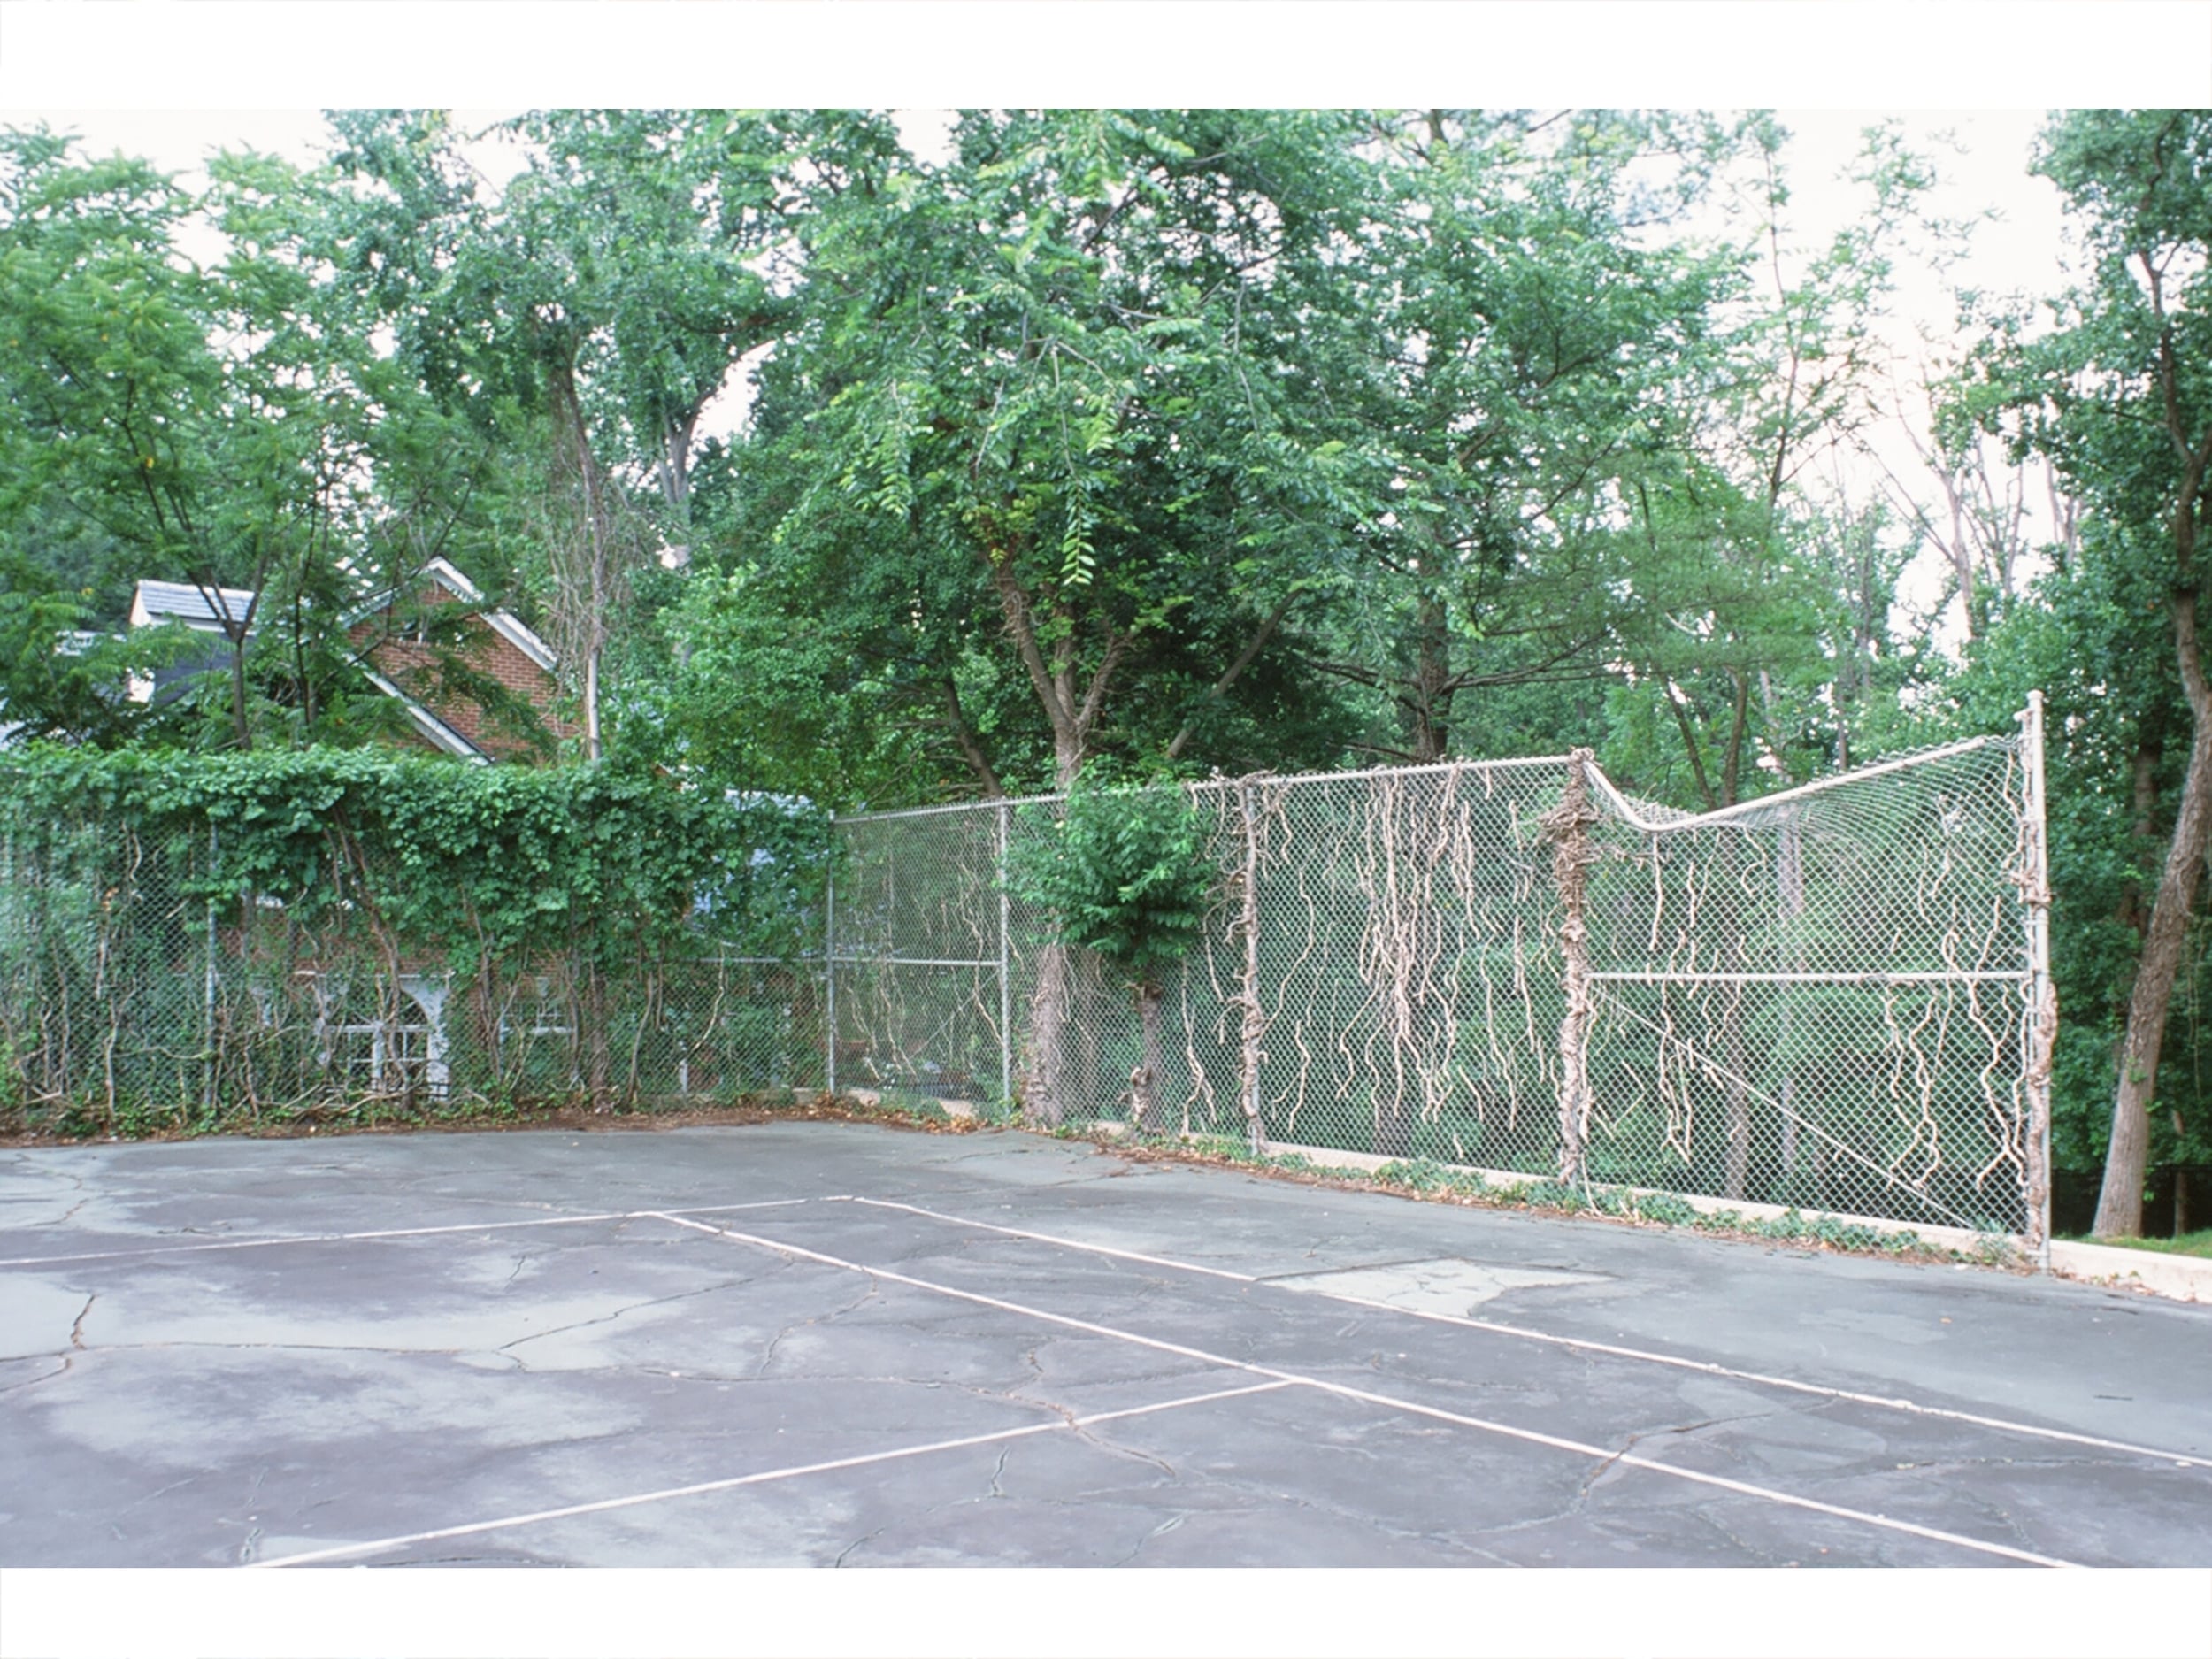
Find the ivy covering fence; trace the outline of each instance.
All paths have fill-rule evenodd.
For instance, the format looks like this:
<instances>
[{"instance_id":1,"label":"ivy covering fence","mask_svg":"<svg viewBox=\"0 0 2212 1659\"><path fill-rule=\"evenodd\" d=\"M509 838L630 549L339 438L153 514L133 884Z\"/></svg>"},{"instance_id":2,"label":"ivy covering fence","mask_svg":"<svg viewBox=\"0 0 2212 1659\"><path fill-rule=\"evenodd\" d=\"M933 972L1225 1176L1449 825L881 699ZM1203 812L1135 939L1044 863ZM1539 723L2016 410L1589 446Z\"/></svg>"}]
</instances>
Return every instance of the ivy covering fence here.
<instances>
[{"instance_id":1,"label":"ivy covering fence","mask_svg":"<svg viewBox=\"0 0 2212 1659\"><path fill-rule=\"evenodd\" d=\"M2040 1239L2047 1227L2049 1066L2055 1014L2047 967L2039 715L2020 733L1969 739L1702 816L1625 797L1586 755L1203 782L1181 788L1210 897L1202 925L1171 968L1136 948L1135 923L1183 909L1159 860L1186 839L1177 821L1142 856L1119 845L1083 795L895 812L841 822L831 956L836 1081L987 1099L1010 1085L1038 1118L1134 1118L1146 1129L1486 1170L1507 1180L1608 1184ZM1118 869L1132 910L1117 917L1099 874ZM1125 823L1152 816L1133 795Z\"/></svg>"},{"instance_id":2,"label":"ivy covering fence","mask_svg":"<svg viewBox=\"0 0 2212 1659\"><path fill-rule=\"evenodd\" d=\"M827 826L812 812L774 802L737 803L640 768L477 769L366 751L304 751L203 757L63 750L11 757L0 773L0 1100L19 1125L67 1133L111 1133L584 1099L603 1105L658 1096L736 1094L805 1083L820 1070L820 984L786 964L818 956Z\"/></svg>"}]
</instances>

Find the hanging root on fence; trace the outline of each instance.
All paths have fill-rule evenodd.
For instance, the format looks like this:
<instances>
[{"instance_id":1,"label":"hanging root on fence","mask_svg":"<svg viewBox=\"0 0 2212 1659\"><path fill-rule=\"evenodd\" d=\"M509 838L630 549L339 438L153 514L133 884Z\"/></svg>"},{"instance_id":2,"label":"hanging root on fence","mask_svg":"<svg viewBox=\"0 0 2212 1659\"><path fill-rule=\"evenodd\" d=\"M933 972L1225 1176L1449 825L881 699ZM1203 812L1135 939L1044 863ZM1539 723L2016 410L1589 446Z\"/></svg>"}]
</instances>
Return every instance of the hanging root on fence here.
<instances>
[{"instance_id":1,"label":"hanging root on fence","mask_svg":"<svg viewBox=\"0 0 2212 1659\"><path fill-rule=\"evenodd\" d=\"M1586 917L1588 872L1598 857L1588 830L1601 817L1591 801L1586 770L1593 762L1592 750L1578 748L1570 757L1565 790L1559 804L1540 820L1543 837L1553 846L1552 874L1563 911L1560 930L1566 1008L1560 1027L1560 1174L1564 1182L1586 1181L1585 1152L1592 1101L1587 1064L1589 1034L1594 1010L1588 964Z\"/></svg>"}]
</instances>

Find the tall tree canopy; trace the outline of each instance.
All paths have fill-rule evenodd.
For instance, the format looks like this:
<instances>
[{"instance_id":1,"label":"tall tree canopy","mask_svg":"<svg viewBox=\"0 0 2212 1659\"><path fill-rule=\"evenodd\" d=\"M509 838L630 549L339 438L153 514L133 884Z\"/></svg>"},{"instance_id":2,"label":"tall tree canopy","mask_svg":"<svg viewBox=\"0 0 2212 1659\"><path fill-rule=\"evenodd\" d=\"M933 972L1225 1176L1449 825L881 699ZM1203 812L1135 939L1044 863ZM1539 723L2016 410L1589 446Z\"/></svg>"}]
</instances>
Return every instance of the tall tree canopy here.
<instances>
[{"instance_id":1,"label":"tall tree canopy","mask_svg":"<svg viewBox=\"0 0 2212 1659\"><path fill-rule=\"evenodd\" d=\"M2084 508L2078 555L2062 570L2050 608L2058 618L2078 621L2091 593L2120 602L2124 613L2162 611L2169 632L2162 656L2180 697L2124 670L2100 691L2128 694L2139 759L2134 803L2143 838L2169 820L2171 827L2147 913L2120 1049L2097 1232L2139 1233L2154 1100L2160 1092L2162 1055L2212 829L2212 702L2199 632L2208 572L2201 544L2212 522L2212 114L2202 111L2078 111L2055 121L2046 133L2036 167L2063 190L2076 215L2091 265L2085 280L2065 296L2047 332L2007 332L1992 342L1984 409L2022 445L2047 453ZM2177 799L2160 800L2168 748L2186 749Z\"/></svg>"}]
</instances>

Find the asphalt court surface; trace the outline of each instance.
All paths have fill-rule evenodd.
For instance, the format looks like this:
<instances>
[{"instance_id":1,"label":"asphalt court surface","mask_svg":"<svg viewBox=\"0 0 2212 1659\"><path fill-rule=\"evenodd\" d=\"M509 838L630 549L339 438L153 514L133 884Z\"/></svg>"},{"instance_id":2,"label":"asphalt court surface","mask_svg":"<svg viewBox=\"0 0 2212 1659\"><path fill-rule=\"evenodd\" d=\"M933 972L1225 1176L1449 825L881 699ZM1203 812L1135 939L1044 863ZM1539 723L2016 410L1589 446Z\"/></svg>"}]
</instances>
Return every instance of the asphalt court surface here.
<instances>
[{"instance_id":1,"label":"asphalt court surface","mask_svg":"<svg viewBox=\"0 0 2212 1659\"><path fill-rule=\"evenodd\" d=\"M2212 1566L2212 1310L1998 1272L1847 1257L1284 1183L1008 1132L935 1136L869 1125L791 1124L593 1134L541 1132L0 1151L0 1565L1454 1565Z\"/></svg>"}]
</instances>

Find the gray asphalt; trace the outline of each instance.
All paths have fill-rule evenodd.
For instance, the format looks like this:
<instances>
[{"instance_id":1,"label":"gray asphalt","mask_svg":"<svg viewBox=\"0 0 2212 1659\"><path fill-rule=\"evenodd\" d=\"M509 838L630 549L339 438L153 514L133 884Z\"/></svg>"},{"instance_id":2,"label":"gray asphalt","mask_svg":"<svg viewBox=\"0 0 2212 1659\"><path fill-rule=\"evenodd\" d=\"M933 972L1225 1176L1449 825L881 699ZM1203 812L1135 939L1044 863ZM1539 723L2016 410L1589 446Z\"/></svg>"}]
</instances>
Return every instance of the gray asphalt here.
<instances>
[{"instance_id":1,"label":"gray asphalt","mask_svg":"<svg viewBox=\"0 0 2212 1659\"><path fill-rule=\"evenodd\" d=\"M1898 1263L1288 1184L1008 1132L941 1136L844 1124L588 1133L542 1132L99 1147L0 1152L0 1565L380 1564L918 1565L2212 1565L2212 1310L1978 1269Z\"/></svg>"}]
</instances>

